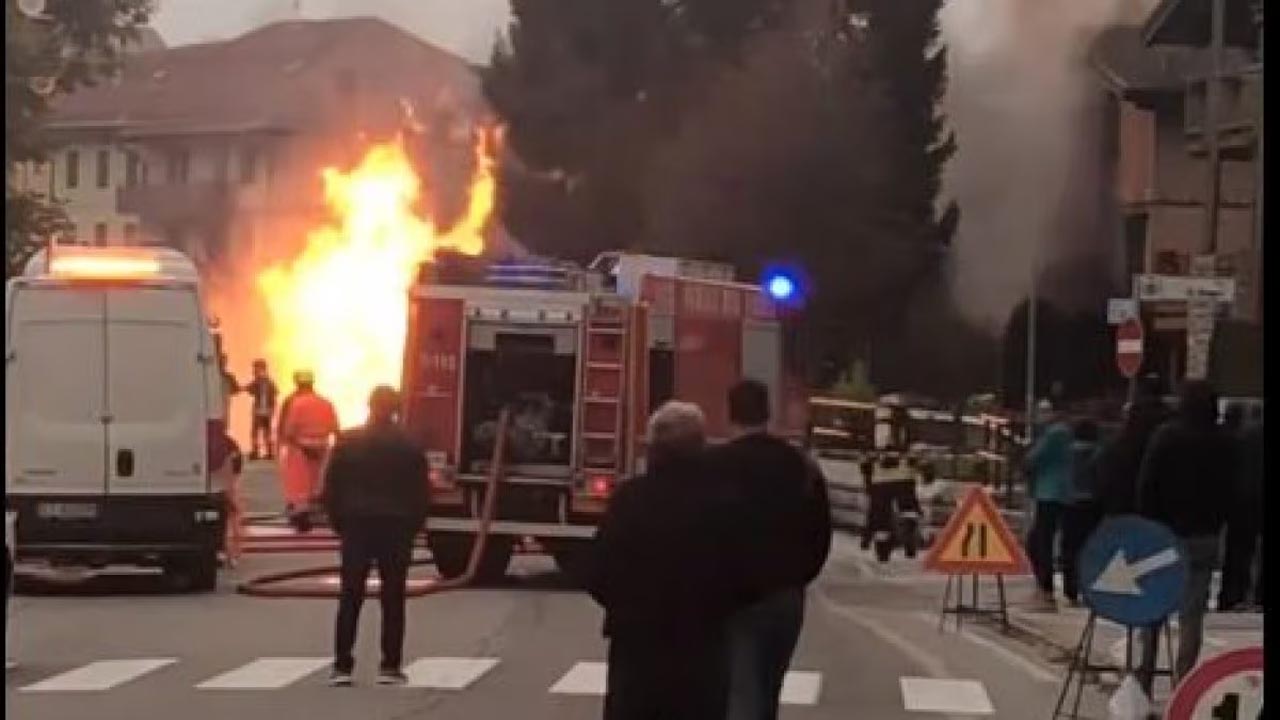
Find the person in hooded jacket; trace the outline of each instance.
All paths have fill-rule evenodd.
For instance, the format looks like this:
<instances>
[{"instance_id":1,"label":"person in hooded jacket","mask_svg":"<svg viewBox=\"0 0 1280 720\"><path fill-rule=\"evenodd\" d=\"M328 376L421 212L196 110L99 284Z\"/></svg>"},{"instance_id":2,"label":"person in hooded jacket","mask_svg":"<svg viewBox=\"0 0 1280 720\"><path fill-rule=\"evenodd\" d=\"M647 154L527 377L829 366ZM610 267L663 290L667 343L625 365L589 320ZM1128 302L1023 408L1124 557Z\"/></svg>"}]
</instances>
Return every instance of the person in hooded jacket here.
<instances>
[{"instance_id":1,"label":"person in hooded jacket","mask_svg":"<svg viewBox=\"0 0 1280 720\"><path fill-rule=\"evenodd\" d=\"M1099 431L1097 423L1089 419L1083 419L1076 422L1073 429L1074 435L1072 446L1072 468L1066 494L1062 525L1063 594L1072 606L1079 605L1078 570L1078 558L1085 543L1101 520L1102 512L1097 496L1097 459L1099 452Z\"/></svg>"},{"instance_id":2,"label":"person in hooded jacket","mask_svg":"<svg viewBox=\"0 0 1280 720\"><path fill-rule=\"evenodd\" d=\"M726 714L729 680L726 626L732 612L750 599L750 592L735 559L741 556L730 532L727 497L717 476L709 471L704 450L704 416L696 405L673 401L660 407L649 421L648 463L644 474L621 483L598 527L584 578L587 591L605 611L603 634L609 639L604 716L607 720L723 720Z\"/></svg>"},{"instance_id":3,"label":"person in hooded jacket","mask_svg":"<svg viewBox=\"0 0 1280 720\"><path fill-rule=\"evenodd\" d=\"M1056 609L1054 589L1055 563L1055 545L1065 511L1068 490L1071 480L1073 431L1067 423L1050 418L1048 427L1044 434L1031 448L1024 463L1030 484L1030 494L1034 502L1033 518L1027 541L1027 549L1038 587L1033 602L1037 609L1052 611Z\"/></svg>"},{"instance_id":4,"label":"person in hooded jacket","mask_svg":"<svg viewBox=\"0 0 1280 720\"><path fill-rule=\"evenodd\" d=\"M1261 562L1258 568L1258 580L1254 581L1254 559L1260 552L1263 517L1263 466L1264 444L1261 408L1255 408L1254 416L1236 435L1240 466L1236 485L1233 489L1231 506L1227 523L1221 585L1217 605L1219 611L1238 611L1247 607L1250 590L1254 591L1256 605L1262 605Z\"/></svg>"},{"instance_id":5,"label":"person in hooded jacket","mask_svg":"<svg viewBox=\"0 0 1280 720\"><path fill-rule=\"evenodd\" d=\"M1182 389L1177 415L1157 431L1151 440L1139 471L1137 510L1143 516L1167 526L1180 540L1189 565L1189 576L1178 612L1179 638L1174 668L1176 681L1186 676L1198 660L1203 638L1203 622L1207 607L1213 571L1218 561L1221 535L1227 516L1231 499L1229 490L1235 483L1238 464L1237 448L1232 438L1218 424L1218 398L1212 387L1204 381L1188 381ZM1150 697L1160 632L1158 628L1146 628L1140 634L1142 654L1137 678Z\"/></svg>"},{"instance_id":6,"label":"person in hooded jacket","mask_svg":"<svg viewBox=\"0 0 1280 720\"><path fill-rule=\"evenodd\" d=\"M1098 459L1098 497L1102 513L1107 517L1137 512L1137 482L1139 470L1148 445L1153 434L1171 415L1160 395L1160 386L1157 378L1148 375L1137 384L1135 398L1127 410L1124 423L1118 435L1104 445Z\"/></svg>"}]
</instances>

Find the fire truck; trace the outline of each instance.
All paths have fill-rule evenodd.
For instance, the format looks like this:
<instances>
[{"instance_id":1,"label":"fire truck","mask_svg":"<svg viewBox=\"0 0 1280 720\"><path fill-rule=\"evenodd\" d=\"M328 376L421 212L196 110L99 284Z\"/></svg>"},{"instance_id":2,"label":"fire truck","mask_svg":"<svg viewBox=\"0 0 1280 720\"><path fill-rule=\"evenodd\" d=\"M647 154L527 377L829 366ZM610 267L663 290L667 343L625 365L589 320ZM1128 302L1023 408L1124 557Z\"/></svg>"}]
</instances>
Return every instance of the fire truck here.
<instances>
[{"instance_id":1,"label":"fire truck","mask_svg":"<svg viewBox=\"0 0 1280 720\"><path fill-rule=\"evenodd\" d=\"M742 376L759 379L771 388L777 418L795 417L796 388L784 364L784 311L755 285L735 281L732 267L693 260L607 252L586 268L550 262L488 263L454 257L425 265L411 292L403 381L406 426L428 451L432 507L427 538L440 574L449 578L462 573L475 540L500 410L512 411L500 495L476 576L492 578L504 574L515 545L528 538L547 550L571 577L617 485L643 468L645 420L659 405L672 397L698 404L706 414L710 439L726 438L729 428L725 398L728 388Z\"/></svg>"}]
</instances>

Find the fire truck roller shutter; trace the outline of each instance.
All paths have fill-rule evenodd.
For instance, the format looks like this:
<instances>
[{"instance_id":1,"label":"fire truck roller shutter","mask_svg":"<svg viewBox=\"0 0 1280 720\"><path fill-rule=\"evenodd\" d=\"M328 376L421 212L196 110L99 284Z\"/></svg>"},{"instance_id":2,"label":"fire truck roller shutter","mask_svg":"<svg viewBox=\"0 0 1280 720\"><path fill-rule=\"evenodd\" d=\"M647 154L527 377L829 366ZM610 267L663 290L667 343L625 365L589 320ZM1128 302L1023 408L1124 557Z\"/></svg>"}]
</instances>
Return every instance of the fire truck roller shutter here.
<instances>
[{"instance_id":1,"label":"fire truck roller shutter","mask_svg":"<svg viewBox=\"0 0 1280 720\"><path fill-rule=\"evenodd\" d=\"M744 323L742 337L742 377L759 381L768 387L772 406L772 416L776 419L783 418L782 405L785 399L781 384L782 372L781 339L781 328L777 322L748 321Z\"/></svg>"}]
</instances>

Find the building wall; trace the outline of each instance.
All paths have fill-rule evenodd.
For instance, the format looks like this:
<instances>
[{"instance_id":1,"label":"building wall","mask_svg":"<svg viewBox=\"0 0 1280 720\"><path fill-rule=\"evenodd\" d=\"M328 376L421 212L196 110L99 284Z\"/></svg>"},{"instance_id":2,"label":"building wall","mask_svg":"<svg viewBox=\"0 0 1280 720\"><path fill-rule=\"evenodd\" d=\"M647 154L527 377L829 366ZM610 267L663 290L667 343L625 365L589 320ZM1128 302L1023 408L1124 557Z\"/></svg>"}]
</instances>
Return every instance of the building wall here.
<instances>
[{"instance_id":1,"label":"building wall","mask_svg":"<svg viewBox=\"0 0 1280 720\"><path fill-rule=\"evenodd\" d=\"M1207 252L1204 224L1207 171L1205 157L1192 155L1184 121L1182 98L1171 98L1152 107L1121 100L1119 115L1119 146L1117 150L1116 194L1127 215L1145 217L1145 235L1141 263L1147 272L1182 274L1189 272L1192 257ZM1216 247L1221 269L1236 276L1238 294L1231 313L1236 319L1249 320L1259 317L1260 307L1254 246L1255 220L1253 204L1256 175L1253 161L1223 160L1221 167L1219 220ZM1181 319L1166 316L1165 327L1181 326Z\"/></svg>"}]
</instances>

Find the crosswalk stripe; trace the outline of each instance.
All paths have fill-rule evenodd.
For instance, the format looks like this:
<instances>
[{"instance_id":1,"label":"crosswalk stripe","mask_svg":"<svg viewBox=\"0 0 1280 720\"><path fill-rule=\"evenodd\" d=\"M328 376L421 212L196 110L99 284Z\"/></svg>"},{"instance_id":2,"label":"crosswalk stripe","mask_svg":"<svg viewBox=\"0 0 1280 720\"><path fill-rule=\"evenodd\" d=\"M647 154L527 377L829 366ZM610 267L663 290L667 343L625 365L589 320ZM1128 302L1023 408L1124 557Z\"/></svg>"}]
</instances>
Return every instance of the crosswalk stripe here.
<instances>
[{"instance_id":1,"label":"crosswalk stripe","mask_svg":"<svg viewBox=\"0 0 1280 720\"><path fill-rule=\"evenodd\" d=\"M603 696L606 690L607 664L603 662L578 662L550 688L549 692L554 694ZM790 671L785 675L780 701L783 705L817 705L822 683L822 674L818 672L804 671Z\"/></svg>"},{"instance_id":2,"label":"crosswalk stripe","mask_svg":"<svg viewBox=\"0 0 1280 720\"><path fill-rule=\"evenodd\" d=\"M278 689L294 683L328 665L332 659L317 657L266 657L256 659L242 666L205 681L196 686L200 689L237 690L249 690Z\"/></svg>"},{"instance_id":3,"label":"crosswalk stripe","mask_svg":"<svg viewBox=\"0 0 1280 720\"><path fill-rule=\"evenodd\" d=\"M428 657L417 660L405 669L409 687L456 690L465 689L497 665L500 660L493 658Z\"/></svg>"},{"instance_id":4,"label":"crosswalk stripe","mask_svg":"<svg viewBox=\"0 0 1280 720\"><path fill-rule=\"evenodd\" d=\"M602 662L578 662L550 688L549 692L556 694L583 695L603 695L606 687L607 665Z\"/></svg>"},{"instance_id":5,"label":"crosswalk stripe","mask_svg":"<svg viewBox=\"0 0 1280 720\"><path fill-rule=\"evenodd\" d=\"M141 677L177 661L173 658L139 658L99 661L93 662L76 669L55 676L22 688L22 692L80 692L108 690Z\"/></svg>"},{"instance_id":6,"label":"crosswalk stripe","mask_svg":"<svg viewBox=\"0 0 1280 720\"><path fill-rule=\"evenodd\" d=\"M910 677L900 677L900 684L905 709L910 712L928 712L958 715L991 715L995 712L984 685L980 682L973 680L964 680Z\"/></svg>"},{"instance_id":7,"label":"crosswalk stripe","mask_svg":"<svg viewBox=\"0 0 1280 720\"><path fill-rule=\"evenodd\" d=\"M821 673L806 671L790 671L785 675L780 700L781 704L790 705L814 705L818 702L822 681Z\"/></svg>"}]
</instances>

